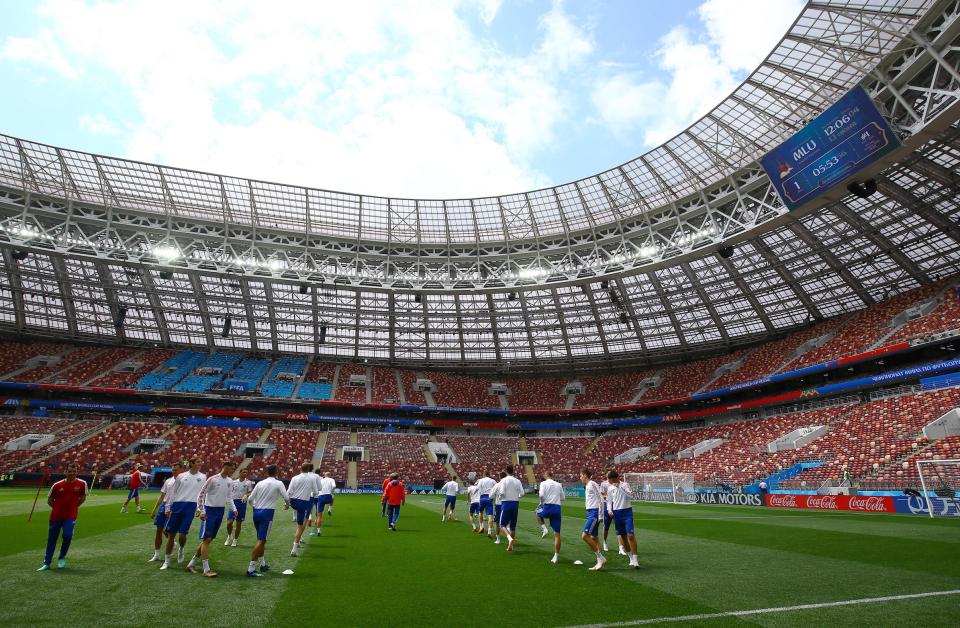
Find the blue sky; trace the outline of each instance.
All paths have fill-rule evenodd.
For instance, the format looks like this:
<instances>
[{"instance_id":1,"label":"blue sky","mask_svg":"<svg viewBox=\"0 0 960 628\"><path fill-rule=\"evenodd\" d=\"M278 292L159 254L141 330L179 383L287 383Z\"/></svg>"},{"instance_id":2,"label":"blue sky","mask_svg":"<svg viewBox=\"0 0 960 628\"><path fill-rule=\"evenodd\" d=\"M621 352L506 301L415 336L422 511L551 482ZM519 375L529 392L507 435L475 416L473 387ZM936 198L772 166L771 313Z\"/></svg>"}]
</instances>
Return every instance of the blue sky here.
<instances>
[{"instance_id":1,"label":"blue sky","mask_svg":"<svg viewBox=\"0 0 960 628\"><path fill-rule=\"evenodd\" d=\"M626 161L673 135L717 103L762 60L800 12L800 0L581 0L438 0L337 2L232 0L182 2L49 0L5 4L0 31L0 75L6 96L0 100L0 132L71 148L227 174L361 193L430 198L464 197L515 192L578 178Z\"/></svg>"}]
</instances>

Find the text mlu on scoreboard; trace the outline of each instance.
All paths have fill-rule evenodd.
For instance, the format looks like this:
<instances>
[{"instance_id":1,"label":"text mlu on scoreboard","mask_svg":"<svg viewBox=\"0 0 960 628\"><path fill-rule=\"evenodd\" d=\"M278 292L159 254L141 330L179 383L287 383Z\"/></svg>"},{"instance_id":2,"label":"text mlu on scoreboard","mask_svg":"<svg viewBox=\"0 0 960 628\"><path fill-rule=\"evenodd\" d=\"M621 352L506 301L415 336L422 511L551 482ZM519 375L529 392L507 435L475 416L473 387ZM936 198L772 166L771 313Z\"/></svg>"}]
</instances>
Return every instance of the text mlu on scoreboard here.
<instances>
[{"instance_id":1,"label":"text mlu on scoreboard","mask_svg":"<svg viewBox=\"0 0 960 628\"><path fill-rule=\"evenodd\" d=\"M834 184L854 174L899 146L899 140L862 87L856 86L825 111L790 138L765 155L761 160L761 164L786 206L792 210L815 198Z\"/></svg>"}]
</instances>

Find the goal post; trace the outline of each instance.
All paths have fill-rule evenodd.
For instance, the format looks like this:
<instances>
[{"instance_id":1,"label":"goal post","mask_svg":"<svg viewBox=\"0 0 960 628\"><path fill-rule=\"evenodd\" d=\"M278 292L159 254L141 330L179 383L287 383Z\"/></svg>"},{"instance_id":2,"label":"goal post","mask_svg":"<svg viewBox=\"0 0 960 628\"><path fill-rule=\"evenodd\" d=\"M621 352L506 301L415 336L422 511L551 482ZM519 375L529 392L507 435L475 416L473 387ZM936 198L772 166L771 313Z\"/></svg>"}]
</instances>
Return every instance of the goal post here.
<instances>
[{"instance_id":1,"label":"goal post","mask_svg":"<svg viewBox=\"0 0 960 628\"><path fill-rule=\"evenodd\" d=\"M694 495L694 473L658 472L649 472L647 473L626 473L623 478L630 486L633 492L633 500L640 501L685 504L692 503L696 499L690 500Z\"/></svg>"},{"instance_id":2,"label":"goal post","mask_svg":"<svg viewBox=\"0 0 960 628\"><path fill-rule=\"evenodd\" d=\"M925 501L931 518L936 515L936 511L930 497L939 498L949 502L958 503L958 490L960 490L960 459L952 459L950 460L918 460L916 465L920 480L923 497Z\"/></svg>"}]
</instances>

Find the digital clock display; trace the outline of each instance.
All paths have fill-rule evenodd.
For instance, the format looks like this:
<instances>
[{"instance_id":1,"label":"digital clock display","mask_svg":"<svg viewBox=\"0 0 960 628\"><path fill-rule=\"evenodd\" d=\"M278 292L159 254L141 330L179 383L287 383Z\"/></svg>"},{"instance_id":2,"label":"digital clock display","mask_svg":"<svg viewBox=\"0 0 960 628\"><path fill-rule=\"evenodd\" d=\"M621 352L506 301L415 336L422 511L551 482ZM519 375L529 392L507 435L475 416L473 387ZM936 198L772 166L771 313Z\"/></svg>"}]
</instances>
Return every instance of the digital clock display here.
<instances>
[{"instance_id":1,"label":"digital clock display","mask_svg":"<svg viewBox=\"0 0 960 628\"><path fill-rule=\"evenodd\" d=\"M792 210L814 199L831 186L851 176L899 146L899 140L862 87L856 86L797 133L761 158L761 164L786 206Z\"/></svg>"}]
</instances>

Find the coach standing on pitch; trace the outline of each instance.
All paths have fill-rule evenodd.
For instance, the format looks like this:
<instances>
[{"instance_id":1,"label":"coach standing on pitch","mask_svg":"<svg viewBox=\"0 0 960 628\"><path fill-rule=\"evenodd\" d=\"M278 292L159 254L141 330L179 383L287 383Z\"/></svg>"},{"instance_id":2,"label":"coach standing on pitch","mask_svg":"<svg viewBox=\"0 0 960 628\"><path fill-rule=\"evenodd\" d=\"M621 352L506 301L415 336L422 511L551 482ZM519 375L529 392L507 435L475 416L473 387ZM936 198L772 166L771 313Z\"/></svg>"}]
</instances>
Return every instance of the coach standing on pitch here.
<instances>
[{"instance_id":1,"label":"coach standing on pitch","mask_svg":"<svg viewBox=\"0 0 960 628\"><path fill-rule=\"evenodd\" d=\"M48 494L47 503L52 508L49 521L48 538L44 561L38 571L45 571L49 570L58 539L62 532L62 541L59 555L58 568L63 569L66 565L66 556L71 543L78 513L79 506L85 501L87 494L87 483L83 480L76 477L79 469L77 463L72 463L67 466L65 479L59 481L53 484Z\"/></svg>"}]
</instances>

